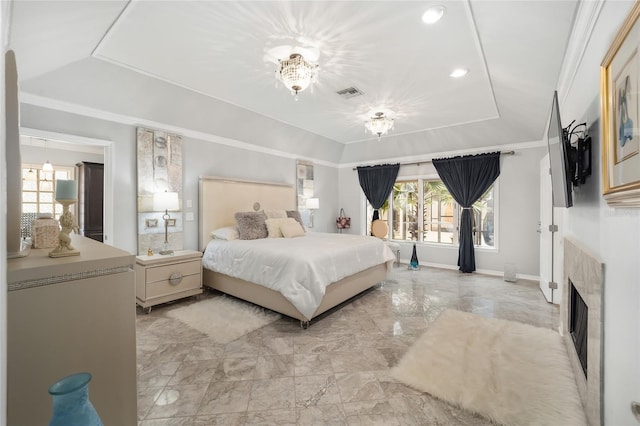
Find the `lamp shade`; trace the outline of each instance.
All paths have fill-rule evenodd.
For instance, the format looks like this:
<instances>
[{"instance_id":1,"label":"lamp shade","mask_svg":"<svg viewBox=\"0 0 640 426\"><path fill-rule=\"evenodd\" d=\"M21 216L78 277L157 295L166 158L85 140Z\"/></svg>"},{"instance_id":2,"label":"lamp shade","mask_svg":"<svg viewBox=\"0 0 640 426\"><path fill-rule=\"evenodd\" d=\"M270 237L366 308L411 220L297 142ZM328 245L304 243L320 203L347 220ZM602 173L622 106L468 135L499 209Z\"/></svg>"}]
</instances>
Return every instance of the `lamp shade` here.
<instances>
[{"instance_id":1,"label":"lamp shade","mask_svg":"<svg viewBox=\"0 0 640 426\"><path fill-rule=\"evenodd\" d=\"M306 205L304 206L308 209L319 209L319 199L317 198L310 198L306 200Z\"/></svg>"},{"instance_id":2,"label":"lamp shade","mask_svg":"<svg viewBox=\"0 0 640 426\"><path fill-rule=\"evenodd\" d=\"M156 211L179 211L179 198L177 192L161 192L159 193L153 193L153 210Z\"/></svg>"},{"instance_id":3,"label":"lamp shade","mask_svg":"<svg viewBox=\"0 0 640 426\"><path fill-rule=\"evenodd\" d=\"M73 200L73 201L77 200L78 187L77 186L77 181L73 180L56 180L55 197L56 201Z\"/></svg>"}]
</instances>

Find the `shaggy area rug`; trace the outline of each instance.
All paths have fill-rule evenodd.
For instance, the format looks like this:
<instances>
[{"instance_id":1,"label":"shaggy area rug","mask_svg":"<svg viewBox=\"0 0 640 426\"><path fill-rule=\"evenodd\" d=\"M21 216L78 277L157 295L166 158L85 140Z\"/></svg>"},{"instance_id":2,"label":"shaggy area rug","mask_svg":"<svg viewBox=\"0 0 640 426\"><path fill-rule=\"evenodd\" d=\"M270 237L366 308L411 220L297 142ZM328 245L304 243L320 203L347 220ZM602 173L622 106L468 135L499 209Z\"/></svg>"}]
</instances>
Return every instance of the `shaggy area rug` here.
<instances>
[{"instance_id":1,"label":"shaggy area rug","mask_svg":"<svg viewBox=\"0 0 640 426\"><path fill-rule=\"evenodd\" d=\"M217 343L226 344L248 333L264 326L280 318L280 314L274 312L243 301L224 296L198 301L167 312L168 316L178 320L199 331L206 334Z\"/></svg>"},{"instance_id":2,"label":"shaggy area rug","mask_svg":"<svg viewBox=\"0 0 640 426\"><path fill-rule=\"evenodd\" d=\"M503 425L583 425L587 424L568 356L560 335L554 331L505 320L485 318L475 314L451 310L443 312L391 370L391 376L402 383L462 408L475 412Z\"/></svg>"}]
</instances>

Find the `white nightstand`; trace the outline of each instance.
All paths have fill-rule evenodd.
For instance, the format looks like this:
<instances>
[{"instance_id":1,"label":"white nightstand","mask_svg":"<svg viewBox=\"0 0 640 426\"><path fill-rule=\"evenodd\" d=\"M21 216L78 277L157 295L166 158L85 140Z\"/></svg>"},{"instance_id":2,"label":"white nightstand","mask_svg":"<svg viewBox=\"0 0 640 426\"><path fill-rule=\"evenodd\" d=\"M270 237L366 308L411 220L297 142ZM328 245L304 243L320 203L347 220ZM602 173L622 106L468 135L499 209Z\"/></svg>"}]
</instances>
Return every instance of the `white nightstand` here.
<instances>
[{"instance_id":1,"label":"white nightstand","mask_svg":"<svg viewBox=\"0 0 640 426\"><path fill-rule=\"evenodd\" d=\"M136 303L146 310L147 314L151 311L151 306L202 293L202 265L201 261L202 253L198 251L188 250L179 250L170 255L137 256L135 268L136 276Z\"/></svg>"}]
</instances>

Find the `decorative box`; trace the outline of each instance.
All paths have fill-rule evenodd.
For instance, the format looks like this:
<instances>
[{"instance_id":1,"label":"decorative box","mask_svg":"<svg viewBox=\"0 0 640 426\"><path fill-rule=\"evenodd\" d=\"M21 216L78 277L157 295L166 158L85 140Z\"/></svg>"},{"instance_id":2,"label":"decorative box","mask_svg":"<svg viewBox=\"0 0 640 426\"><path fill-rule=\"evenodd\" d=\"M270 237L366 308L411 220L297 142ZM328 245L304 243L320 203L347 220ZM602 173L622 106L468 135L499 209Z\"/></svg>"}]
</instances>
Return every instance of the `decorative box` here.
<instances>
[{"instance_id":1,"label":"decorative box","mask_svg":"<svg viewBox=\"0 0 640 426\"><path fill-rule=\"evenodd\" d=\"M34 220L32 224L31 231L32 247L36 249L47 248L54 248L58 246L58 237L60 230L58 221L52 218L39 218Z\"/></svg>"}]
</instances>

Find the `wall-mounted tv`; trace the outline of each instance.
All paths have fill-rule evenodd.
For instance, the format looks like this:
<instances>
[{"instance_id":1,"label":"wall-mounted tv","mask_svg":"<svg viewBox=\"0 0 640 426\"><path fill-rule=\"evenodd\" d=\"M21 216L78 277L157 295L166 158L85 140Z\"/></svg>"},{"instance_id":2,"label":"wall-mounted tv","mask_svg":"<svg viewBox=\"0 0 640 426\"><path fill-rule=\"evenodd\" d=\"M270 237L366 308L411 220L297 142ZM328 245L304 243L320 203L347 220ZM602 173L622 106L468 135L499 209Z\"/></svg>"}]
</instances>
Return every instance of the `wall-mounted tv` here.
<instances>
[{"instance_id":1,"label":"wall-mounted tv","mask_svg":"<svg viewBox=\"0 0 640 426\"><path fill-rule=\"evenodd\" d=\"M572 184L574 165L575 164L571 159L571 146L566 133L561 124L557 91L554 92L551 111L547 133L547 137L552 185L553 207L570 207L573 205L572 194Z\"/></svg>"}]
</instances>

